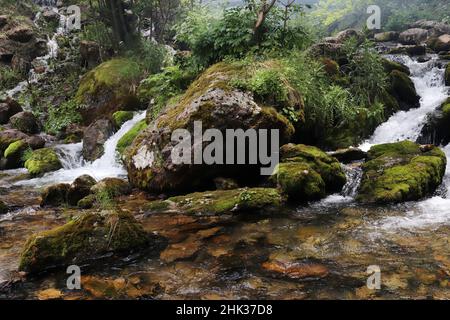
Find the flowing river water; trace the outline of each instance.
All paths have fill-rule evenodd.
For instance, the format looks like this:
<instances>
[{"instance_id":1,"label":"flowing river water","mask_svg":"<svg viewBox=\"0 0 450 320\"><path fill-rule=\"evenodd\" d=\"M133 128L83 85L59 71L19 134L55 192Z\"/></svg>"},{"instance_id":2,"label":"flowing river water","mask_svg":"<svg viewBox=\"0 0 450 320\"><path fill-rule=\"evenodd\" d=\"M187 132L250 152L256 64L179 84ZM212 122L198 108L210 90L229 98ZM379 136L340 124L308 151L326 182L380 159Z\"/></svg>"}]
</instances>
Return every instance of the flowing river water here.
<instances>
[{"instance_id":1,"label":"flowing river water","mask_svg":"<svg viewBox=\"0 0 450 320\"><path fill-rule=\"evenodd\" d=\"M175 298L218 299L238 298L263 299L312 299L421 298L450 299L450 198L450 164L444 182L435 196L421 201L389 206L362 206L353 201L361 178L361 171L356 164L345 167L349 181L341 194L332 195L322 201L298 207L288 207L277 213L239 216L227 215L218 217L175 214L158 214L146 215L143 207L149 200L147 195L139 193L119 200L118 205L122 210L132 212L148 231L162 235L169 240L169 247L160 256L150 249L124 258L82 266L82 290L69 290L66 285L67 275L63 269L26 279L17 270L20 253L24 243L31 234L63 225L71 215L79 214L79 210L69 208L45 209L39 207L40 189L47 185L62 182L70 182L82 174L89 174L98 179L106 177L127 177L115 151L118 140L137 122L146 116L141 111L106 142L104 155L92 164L83 160L81 154L82 144L60 145L56 147L65 168L37 179L30 179L24 170L0 171L0 197L13 208L12 212L0 217L0 298L46 299L53 296L68 299L116 298L165 299ZM359 147L367 149L374 144L410 139L416 141L428 115L449 96L449 88L444 87L443 68L434 56L428 62L420 63L408 57L392 55L391 59L404 63L411 69L413 81L422 99L420 108L395 114L377 129L373 136ZM368 266L380 267L382 285L380 290L369 290L366 284ZM297 278L305 266L314 269L314 276L304 279ZM280 264L292 271L282 275L272 272ZM450 157L450 146L444 146L445 153Z\"/></svg>"}]
</instances>

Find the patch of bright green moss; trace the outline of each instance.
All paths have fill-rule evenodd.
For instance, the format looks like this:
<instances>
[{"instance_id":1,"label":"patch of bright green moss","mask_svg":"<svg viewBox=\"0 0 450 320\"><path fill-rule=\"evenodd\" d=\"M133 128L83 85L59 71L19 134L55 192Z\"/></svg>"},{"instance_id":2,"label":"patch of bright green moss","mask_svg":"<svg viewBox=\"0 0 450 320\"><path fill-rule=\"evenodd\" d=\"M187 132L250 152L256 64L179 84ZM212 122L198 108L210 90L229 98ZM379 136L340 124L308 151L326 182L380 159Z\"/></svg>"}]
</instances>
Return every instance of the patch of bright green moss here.
<instances>
[{"instance_id":1,"label":"patch of bright green moss","mask_svg":"<svg viewBox=\"0 0 450 320\"><path fill-rule=\"evenodd\" d=\"M27 168L29 173L34 176L38 176L48 172L55 171L61 169L62 165L56 153L53 149L48 148L39 149L34 151L26 161L25 164L25 168Z\"/></svg>"},{"instance_id":2,"label":"patch of bright green moss","mask_svg":"<svg viewBox=\"0 0 450 320\"><path fill-rule=\"evenodd\" d=\"M125 149L131 145L138 134L148 126L145 120L142 120L136 124L118 141L116 149L119 154L124 154Z\"/></svg>"}]
</instances>

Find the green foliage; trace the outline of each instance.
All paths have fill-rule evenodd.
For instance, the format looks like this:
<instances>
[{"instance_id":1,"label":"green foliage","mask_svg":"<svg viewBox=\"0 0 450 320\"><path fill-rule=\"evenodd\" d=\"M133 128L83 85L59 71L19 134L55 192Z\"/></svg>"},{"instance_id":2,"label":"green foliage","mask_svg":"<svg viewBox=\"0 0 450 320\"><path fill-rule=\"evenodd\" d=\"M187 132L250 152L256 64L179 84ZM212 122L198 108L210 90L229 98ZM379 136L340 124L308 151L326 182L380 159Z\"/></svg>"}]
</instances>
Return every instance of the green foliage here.
<instances>
[{"instance_id":1,"label":"green foliage","mask_svg":"<svg viewBox=\"0 0 450 320\"><path fill-rule=\"evenodd\" d=\"M142 70L148 73L152 74L160 72L166 61L167 54L167 50L164 46L151 41L141 40L137 46L133 50L127 51L125 55L139 64Z\"/></svg>"},{"instance_id":2,"label":"green foliage","mask_svg":"<svg viewBox=\"0 0 450 320\"><path fill-rule=\"evenodd\" d=\"M10 67L5 65L0 65L0 91L10 89L23 79L23 75L15 71Z\"/></svg>"},{"instance_id":3,"label":"green foliage","mask_svg":"<svg viewBox=\"0 0 450 320\"><path fill-rule=\"evenodd\" d=\"M103 56L106 52L114 47L114 43L112 31L107 25L100 21L95 21L84 25L83 29L80 35L80 39L87 41L92 41L96 43L100 46L100 52Z\"/></svg>"},{"instance_id":4,"label":"green foliage","mask_svg":"<svg viewBox=\"0 0 450 320\"><path fill-rule=\"evenodd\" d=\"M50 105L47 110L48 116L46 120L44 125L44 129L47 133L52 134L56 134L67 127L68 125L81 122L82 118L80 114L80 110L84 107L78 104L75 100L70 100L65 102L58 106L54 105Z\"/></svg>"}]
</instances>

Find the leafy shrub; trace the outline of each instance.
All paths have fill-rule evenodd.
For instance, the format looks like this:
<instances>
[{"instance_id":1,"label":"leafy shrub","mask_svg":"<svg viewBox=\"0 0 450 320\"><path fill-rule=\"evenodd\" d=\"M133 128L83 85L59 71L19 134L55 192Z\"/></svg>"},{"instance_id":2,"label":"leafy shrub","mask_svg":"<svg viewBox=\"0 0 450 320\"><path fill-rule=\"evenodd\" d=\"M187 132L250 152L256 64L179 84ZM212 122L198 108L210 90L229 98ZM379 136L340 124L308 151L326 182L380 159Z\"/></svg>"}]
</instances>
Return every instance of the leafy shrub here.
<instances>
[{"instance_id":1,"label":"leafy shrub","mask_svg":"<svg viewBox=\"0 0 450 320\"><path fill-rule=\"evenodd\" d=\"M64 129L70 124L79 123L83 120L80 114L80 110L84 107L78 104L75 100L70 100L65 102L58 106L52 105L48 107L48 117L45 123L44 128L47 133L52 134L57 134Z\"/></svg>"},{"instance_id":2,"label":"leafy shrub","mask_svg":"<svg viewBox=\"0 0 450 320\"><path fill-rule=\"evenodd\" d=\"M23 76L19 73L15 72L12 68L8 66L4 66L0 65L0 90L5 90L10 89L16 85L16 84L22 80Z\"/></svg>"},{"instance_id":3,"label":"leafy shrub","mask_svg":"<svg viewBox=\"0 0 450 320\"><path fill-rule=\"evenodd\" d=\"M141 40L136 48L127 52L126 55L138 63L142 68L145 72L152 74L160 72L164 65L167 55L167 50L164 46L151 41Z\"/></svg>"}]
</instances>

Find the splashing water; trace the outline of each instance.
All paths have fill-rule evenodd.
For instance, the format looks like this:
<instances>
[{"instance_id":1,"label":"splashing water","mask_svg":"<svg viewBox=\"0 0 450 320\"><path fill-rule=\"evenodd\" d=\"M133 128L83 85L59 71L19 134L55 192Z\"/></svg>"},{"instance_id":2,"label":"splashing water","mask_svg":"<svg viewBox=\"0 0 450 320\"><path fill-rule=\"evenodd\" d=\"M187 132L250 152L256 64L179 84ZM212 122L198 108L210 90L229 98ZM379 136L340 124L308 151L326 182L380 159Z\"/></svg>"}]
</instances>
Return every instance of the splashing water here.
<instances>
[{"instance_id":1,"label":"splashing water","mask_svg":"<svg viewBox=\"0 0 450 320\"><path fill-rule=\"evenodd\" d=\"M58 183L70 183L80 176L87 174L98 180L109 177L119 177L126 178L127 173L119 159L116 151L117 143L134 125L145 118L145 112L139 112L131 120L127 122L111 137L107 140L104 146L104 153L102 157L92 162L85 162L82 156L82 143L55 146L55 149L59 155L63 168L57 171L49 173L39 178L19 182L15 185L41 187L47 185Z\"/></svg>"},{"instance_id":2,"label":"splashing water","mask_svg":"<svg viewBox=\"0 0 450 320\"><path fill-rule=\"evenodd\" d=\"M444 84L444 69L438 66L437 62L438 56L432 56L431 60L424 63L420 63L407 56L387 56L391 60L402 63L410 68L411 73L411 77L415 85L417 92L421 99L419 108L406 111L401 111L393 115L389 120L378 127L372 137L360 146L361 150L368 151L374 145L378 144L395 142L405 140L416 141L427 119L427 115L437 109L445 100L448 96L448 89Z\"/></svg>"}]
</instances>

